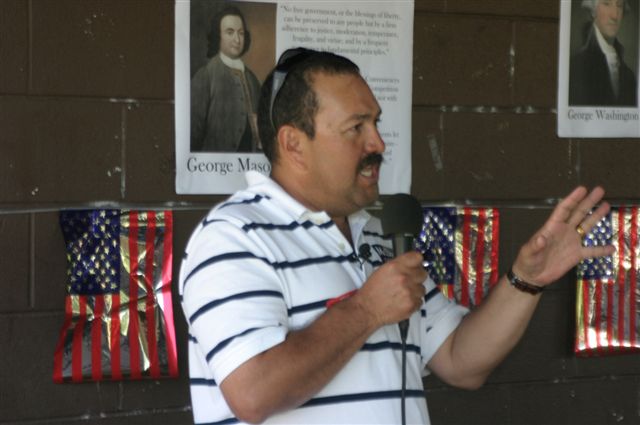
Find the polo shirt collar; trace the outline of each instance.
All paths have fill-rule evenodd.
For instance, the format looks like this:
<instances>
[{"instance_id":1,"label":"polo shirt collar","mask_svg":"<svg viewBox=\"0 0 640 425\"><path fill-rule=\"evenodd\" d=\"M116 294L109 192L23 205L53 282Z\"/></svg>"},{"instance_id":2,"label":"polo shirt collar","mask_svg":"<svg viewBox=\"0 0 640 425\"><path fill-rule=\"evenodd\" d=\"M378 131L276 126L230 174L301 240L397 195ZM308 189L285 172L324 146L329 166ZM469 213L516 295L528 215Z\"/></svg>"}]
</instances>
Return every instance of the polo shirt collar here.
<instances>
[{"instance_id":1,"label":"polo shirt collar","mask_svg":"<svg viewBox=\"0 0 640 425\"><path fill-rule=\"evenodd\" d=\"M310 221L318 226L332 220L325 211L312 211L303 205L289 194L279 185L269 177L257 171L249 171L244 175L250 191L263 194L279 201L288 209L298 222ZM349 216L348 220L351 228L353 237L357 237L371 217L369 213L364 210L359 210Z\"/></svg>"}]
</instances>

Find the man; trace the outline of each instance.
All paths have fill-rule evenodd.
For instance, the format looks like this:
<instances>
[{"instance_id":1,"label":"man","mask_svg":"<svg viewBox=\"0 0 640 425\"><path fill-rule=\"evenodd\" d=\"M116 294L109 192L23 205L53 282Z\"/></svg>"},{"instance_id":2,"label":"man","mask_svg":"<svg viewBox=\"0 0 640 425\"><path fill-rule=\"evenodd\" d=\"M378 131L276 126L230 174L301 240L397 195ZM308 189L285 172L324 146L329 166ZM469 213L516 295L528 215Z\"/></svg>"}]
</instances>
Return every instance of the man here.
<instances>
[{"instance_id":1,"label":"man","mask_svg":"<svg viewBox=\"0 0 640 425\"><path fill-rule=\"evenodd\" d=\"M191 80L191 151L208 152L260 152L260 145L256 121L256 110L261 85L254 74L243 62L240 58L249 50L251 39L243 16L237 7L228 6L220 11L214 18L209 36L209 45L207 55L210 59L207 64L198 70Z\"/></svg>"},{"instance_id":2,"label":"man","mask_svg":"<svg viewBox=\"0 0 640 425\"><path fill-rule=\"evenodd\" d=\"M273 165L271 177L248 173L249 186L214 208L194 232L188 244L180 273L180 295L189 326L189 355L193 411L195 423L401 423L403 392L407 423L429 423L422 379L423 371L432 371L446 382L464 388L478 388L521 337L544 288L584 258L612 253L613 247L582 247L580 232L589 231L610 208L604 203L591 215L586 215L604 194L600 187L589 193L579 187L557 206L547 223L522 248L512 268L512 283L504 276L486 300L471 313L445 298L423 270L421 253L411 252L389 259L390 240L384 238L380 223L363 210L378 198L378 179L384 144L376 127L382 111L354 63L331 53L297 49L286 51L263 86L259 109L259 124L265 153ZM401 338L397 323L408 318L406 391L402 391ZM363 259L357 254L365 244L378 247Z\"/></svg>"},{"instance_id":3,"label":"man","mask_svg":"<svg viewBox=\"0 0 640 425\"><path fill-rule=\"evenodd\" d=\"M578 53L571 58L570 67L569 94L569 105L578 106L624 106L633 107L637 106L637 88L636 78L632 70L626 64L623 56L624 50L617 38L622 22L626 5L625 0L584 0L582 5L590 10L593 20L588 29L585 43Z\"/></svg>"}]
</instances>

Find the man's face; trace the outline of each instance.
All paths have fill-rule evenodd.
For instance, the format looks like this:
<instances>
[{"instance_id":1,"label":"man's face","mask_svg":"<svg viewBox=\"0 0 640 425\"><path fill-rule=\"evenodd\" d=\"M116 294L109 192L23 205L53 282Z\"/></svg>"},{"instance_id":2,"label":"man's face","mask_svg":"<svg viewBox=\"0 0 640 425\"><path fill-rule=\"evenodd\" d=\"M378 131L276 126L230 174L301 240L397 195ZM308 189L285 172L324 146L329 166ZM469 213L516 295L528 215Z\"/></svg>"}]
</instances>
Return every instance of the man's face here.
<instances>
[{"instance_id":1,"label":"man's face","mask_svg":"<svg viewBox=\"0 0 640 425\"><path fill-rule=\"evenodd\" d=\"M220 26L220 51L230 58L235 59L240 57L244 48L244 28L242 23L242 19L238 16L232 15L228 15L222 18Z\"/></svg>"},{"instance_id":2,"label":"man's face","mask_svg":"<svg viewBox=\"0 0 640 425\"><path fill-rule=\"evenodd\" d=\"M378 197L378 184L380 164L385 147L377 128L381 111L379 105L365 81L358 75L346 74L330 75L322 73L316 73L313 78L312 86L316 94L319 106L314 120L315 126L315 138L307 141L307 163L309 167L308 180L305 182L312 205L316 210L326 210L331 217L346 216L373 203Z\"/></svg>"},{"instance_id":3,"label":"man's face","mask_svg":"<svg viewBox=\"0 0 640 425\"><path fill-rule=\"evenodd\" d=\"M594 15L595 24L603 36L608 42L612 43L619 32L620 27L623 16L624 0L597 0Z\"/></svg>"}]
</instances>

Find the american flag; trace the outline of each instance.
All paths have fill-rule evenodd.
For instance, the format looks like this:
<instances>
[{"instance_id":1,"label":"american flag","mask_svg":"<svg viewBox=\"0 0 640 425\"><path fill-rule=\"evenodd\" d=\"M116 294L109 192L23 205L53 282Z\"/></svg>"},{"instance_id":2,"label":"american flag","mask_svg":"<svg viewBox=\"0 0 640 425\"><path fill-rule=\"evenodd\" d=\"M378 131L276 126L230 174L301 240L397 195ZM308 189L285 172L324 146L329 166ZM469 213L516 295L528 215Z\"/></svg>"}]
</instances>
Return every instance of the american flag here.
<instances>
[{"instance_id":1,"label":"american flag","mask_svg":"<svg viewBox=\"0 0 640 425\"><path fill-rule=\"evenodd\" d=\"M438 284L445 296L467 307L479 305L490 289L498 281L499 211L493 208L457 208L429 207L424 209L424 222L417 244L418 251L422 252L431 278Z\"/></svg>"},{"instance_id":2,"label":"american flag","mask_svg":"<svg viewBox=\"0 0 640 425\"><path fill-rule=\"evenodd\" d=\"M178 376L176 347L171 294L172 266L172 237L173 219L170 211L71 210L60 212L60 223L65 240L68 264L64 322L54 356L54 382L69 382L131 379L173 377Z\"/></svg>"},{"instance_id":3,"label":"american flag","mask_svg":"<svg viewBox=\"0 0 640 425\"><path fill-rule=\"evenodd\" d=\"M610 244L616 246L616 252L611 256L585 260L577 266L576 329L575 353L586 356L622 352L640 352L640 335L637 317L640 298L637 294L639 261L638 226L638 206L621 206L614 209L595 226L585 238L584 244L590 246Z\"/></svg>"}]
</instances>

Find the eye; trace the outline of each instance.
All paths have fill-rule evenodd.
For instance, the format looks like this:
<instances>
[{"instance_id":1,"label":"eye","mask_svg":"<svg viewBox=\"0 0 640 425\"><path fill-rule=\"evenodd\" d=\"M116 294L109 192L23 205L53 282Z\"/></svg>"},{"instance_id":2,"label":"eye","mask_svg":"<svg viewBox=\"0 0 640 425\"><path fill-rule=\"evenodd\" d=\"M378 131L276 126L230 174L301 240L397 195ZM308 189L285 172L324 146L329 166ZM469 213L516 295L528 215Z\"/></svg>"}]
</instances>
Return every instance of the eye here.
<instances>
[{"instance_id":1,"label":"eye","mask_svg":"<svg viewBox=\"0 0 640 425\"><path fill-rule=\"evenodd\" d=\"M364 123L360 122L346 129L346 132L350 133L354 133L356 134L361 132L363 125L363 124Z\"/></svg>"}]
</instances>

